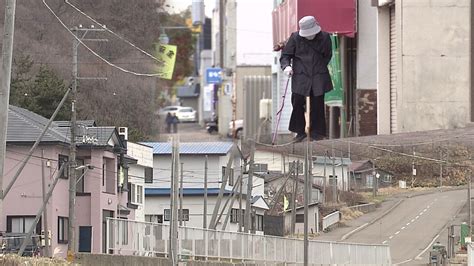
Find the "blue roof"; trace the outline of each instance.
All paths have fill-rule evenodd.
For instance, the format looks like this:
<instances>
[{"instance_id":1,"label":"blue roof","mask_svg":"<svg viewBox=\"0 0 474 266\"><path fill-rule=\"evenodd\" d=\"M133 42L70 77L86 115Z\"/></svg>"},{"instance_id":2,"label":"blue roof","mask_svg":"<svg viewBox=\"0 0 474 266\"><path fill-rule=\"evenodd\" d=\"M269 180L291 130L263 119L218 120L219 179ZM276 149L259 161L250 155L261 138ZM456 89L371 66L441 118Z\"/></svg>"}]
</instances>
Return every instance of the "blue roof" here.
<instances>
[{"instance_id":1,"label":"blue roof","mask_svg":"<svg viewBox=\"0 0 474 266\"><path fill-rule=\"evenodd\" d=\"M206 155L226 155L231 149L234 143L230 142L193 142L191 143L180 143L179 148L180 154L197 155L201 154ZM168 142L142 142L142 144L152 147L154 155L171 155L172 151L172 143Z\"/></svg>"},{"instance_id":2,"label":"blue roof","mask_svg":"<svg viewBox=\"0 0 474 266\"><path fill-rule=\"evenodd\" d=\"M170 193L171 188L145 188L145 196L169 196L171 192ZM183 195L189 195L187 196L194 195L204 195L204 189L202 188L184 188L183 193ZM208 188L208 195L218 195L220 189L218 188ZM231 191L225 189L224 194L226 195L231 193Z\"/></svg>"}]
</instances>

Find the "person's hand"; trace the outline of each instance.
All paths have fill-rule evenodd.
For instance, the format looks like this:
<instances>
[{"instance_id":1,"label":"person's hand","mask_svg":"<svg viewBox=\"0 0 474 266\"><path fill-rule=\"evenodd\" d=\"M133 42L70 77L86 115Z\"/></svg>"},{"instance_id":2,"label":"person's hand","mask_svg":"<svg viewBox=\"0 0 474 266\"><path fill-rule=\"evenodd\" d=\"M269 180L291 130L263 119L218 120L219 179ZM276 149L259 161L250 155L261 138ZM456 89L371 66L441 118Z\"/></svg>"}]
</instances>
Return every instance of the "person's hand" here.
<instances>
[{"instance_id":1,"label":"person's hand","mask_svg":"<svg viewBox=\"0 0 474 266\"><path fill-rule=\"evenodd\" d=\"M284 75L291 76L292 76L293 72L292 67L290 66L288 66L282 71L286 74Z\"/></svg>"}]
</instances>

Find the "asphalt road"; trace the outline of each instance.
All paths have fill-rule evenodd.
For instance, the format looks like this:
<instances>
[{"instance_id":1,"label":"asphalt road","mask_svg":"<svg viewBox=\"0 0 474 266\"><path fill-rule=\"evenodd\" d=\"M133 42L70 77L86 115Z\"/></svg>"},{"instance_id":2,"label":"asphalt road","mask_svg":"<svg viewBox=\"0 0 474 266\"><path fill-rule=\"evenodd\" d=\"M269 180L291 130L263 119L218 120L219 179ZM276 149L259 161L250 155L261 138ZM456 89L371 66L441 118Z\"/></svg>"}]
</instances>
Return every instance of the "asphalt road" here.
<instances>
[{"instance_id":1,"label":"asphalt road","mask_svg":"<svg viewBox=\"0 0 474 266\"><path fill-rule=\"evenodd\" d=\"M453 190L455 191L440 192L408 198L404 200L401 204L388 214L376 222L351 236L344 242L349 242L379 244L388 244L391 250L392 262L396 264L402 263L408 265L426 264L428 260L429 249L433 242L437 241L444 228L462 208L465 204L467 199L467 194L466 190Z\"/></svg>"}]
</instances>

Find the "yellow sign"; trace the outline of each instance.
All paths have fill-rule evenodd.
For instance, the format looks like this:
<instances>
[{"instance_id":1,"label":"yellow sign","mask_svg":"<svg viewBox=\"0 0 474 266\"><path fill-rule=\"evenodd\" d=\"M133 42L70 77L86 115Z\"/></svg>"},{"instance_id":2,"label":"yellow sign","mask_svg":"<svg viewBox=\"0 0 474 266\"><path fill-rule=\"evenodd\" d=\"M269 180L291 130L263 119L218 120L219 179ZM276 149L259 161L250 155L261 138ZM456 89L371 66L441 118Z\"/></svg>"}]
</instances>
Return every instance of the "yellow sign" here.
<instances>
[{"instance_id":1,"label":"yellow sign","mask_svg":"<svg viewBox=\"0 0 474 266\"><path fill-rule=\"evenodd\" d=\"M169 45L159 44L157 47L157 51L155 51L155 56L159 59L158 68L159 77L165 79L171 80L173 75L176 60L177 52L177 46L173 45Z\"/></svg>"}]
</instances>

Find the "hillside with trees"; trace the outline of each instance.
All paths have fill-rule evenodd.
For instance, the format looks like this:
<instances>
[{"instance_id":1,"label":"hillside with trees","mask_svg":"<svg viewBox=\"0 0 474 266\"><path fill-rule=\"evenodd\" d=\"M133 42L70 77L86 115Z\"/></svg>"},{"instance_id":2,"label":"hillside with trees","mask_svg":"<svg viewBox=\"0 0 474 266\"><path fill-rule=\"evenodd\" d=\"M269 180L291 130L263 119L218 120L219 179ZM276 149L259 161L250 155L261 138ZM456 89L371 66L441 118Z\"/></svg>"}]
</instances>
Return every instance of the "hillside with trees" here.
<instances>
[{"instance_id":1,"label":"hillside with trees","mask_svg":"<svg viewBox=\"0 0 474 266\"><path fill-rule=\"evenodd\" d=\"M17 1L14 42L14 57L10 103L21 106L47 117L51 115L72 80L72 52L73 36L66 30L80 25L84 28L100 27L63 0L45 0L46 4L37 0ZM192 63L190 59L194 49L191 43L192 36L189 30L166 32L170 37L170 44L178 44L178 59L175 73L171 81L162 80L156 77L148 77L130 74L111 66L80 45L78 51L78 77L87 78L78 80L78 119L94 119L100 125L129 126L132 139L143 139L157 134L157 118L154 114L163 102L163 95L169 95L172 87L175 82L192 73ZM89 16L93 18L121 37L133 43L134 47L115 35L105 31L90 31L83 37L86 45L110 63L136 73L157 73L157 63L154 59L139 51L136 46L153 55L161 31L160 26L163 22L184 25L189 12L173 15L166 14L163 8L166 2L151 0L130 1L120 0L95 1L91 0L68 1ZM69 104L64 107L58 118L62 120L69 118ZM3 30L3 11L0 15L1 30ZM103 41L89 41L85 39L100 39ZM3 0L0 4L0 9L4 10ZM47 5L51 7L54 14L48 10Z\"/></svg>"}]
</instances>

